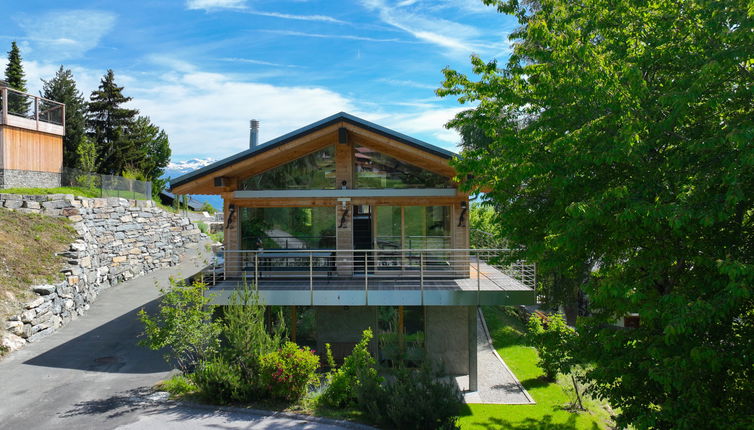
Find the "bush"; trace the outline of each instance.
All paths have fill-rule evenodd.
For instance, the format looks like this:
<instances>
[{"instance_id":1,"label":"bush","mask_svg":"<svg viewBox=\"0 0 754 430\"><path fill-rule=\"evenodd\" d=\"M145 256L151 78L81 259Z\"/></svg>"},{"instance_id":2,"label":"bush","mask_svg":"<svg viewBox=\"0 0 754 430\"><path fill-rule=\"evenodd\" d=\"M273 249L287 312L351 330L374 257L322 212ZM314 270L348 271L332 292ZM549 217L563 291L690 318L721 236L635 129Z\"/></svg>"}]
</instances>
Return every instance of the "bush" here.
<instances>
[{"instance_id":1,"label":"bush","mask_svg":"<svg viewBox=\"0 0 754 430\"><path fill-rule=\"evenodd\" d=\"M139 311L138 317L144 325L144 339L140 340L139 344L154 350L166 348L165 359L170 364L175 363L183 374L189 374L199 362L213 356L218 350L221 325L212 319L215 307L210 304L211 298L204 295L207 289L206 284L198 282L187 285L184 281L177 282L171 279L171 289L160 291L164 294L155 315L150 315L143 309Z\"/></svg>"},{"instance_id":2,"label":"bush","mask_svg":"<svg viewBox=\"0 0 754 430\"><path fill-rule=\"evenodd\" d=\"M300 348L295 343L287 342L281 349L264 355L260 360L260 382L273 399L292 401L300 399L306 392L308 386L317 380L316 370L319 366L319 359L308 347Z\"/></svg>"},{"instance_id":3,"label":"bush","mask_svg":"<svg viewBox=\"0 0 754 430\"><path fill-rule=\"evenodd\" d=\"M216 209L208 202L205 202L202 206L199 211L207 212L208 214L213 215L216 213Z\"/></svg>"},{"instance_id":4,"label":"bush","mask_svg":"<svg viewBox=\"0 0 754 430\"><path fill-rule=\"evenodd\" d=\"M367 412L374 418L396 428L405 429L458 429L457 420L462 404L462 395L452 380L442 379L440 372L435 371L430 364L426 363L416 371L405 368L397 369L394 380L381 387L382 393L372 397L383 402L383 405L372 405Z\"/></svg>"},{"instance_id":5,"label":"bush","mask_svg":"<svg viewBox=\"0 0 754 430\"><path fill-rule=\"evenodd\" d=\"M375 360L368 350L369 343L373 336L371 329L367 329L363 332L361 340L354 348L351 354L344 359L343 365L335 370L329 345L325 345L329 363L332 369L327 376L327 386L320 399L325 405L335 408L356 405L359 386L364 385L372 386L379 385L381 380L377 372Z\"/></svg>"},{"instance_id":6,"label":"bush","mask_svg":"<svg viewBox=\"0 0 754 430\"><path fill-rule=\"evenodd\" d=\"M200 388L188 377L182 374L178 374L159 384L158 389L169 392L173 396L181 396L197 392Z\"/></svg>"},{"instance_id":7,"label":"bush","mask_svg":"<svg viewBox=\"0 0 754 430\"><path fill-rule=\"evenodd\" d=\"M534 313L530 318L527 327L527 340L537 349L539 357L538 365L542 368L548 380L555 381L558 373L568 373L573 365L573 360L571 351L576 332L566 324L561 314L557 313L549 316L541 316Z\"/></svg>"},{"instance_id":8,"label":"bush","mask_svg":"<svg viewBox=\"0 0 754 430\"><path fill-rule=\"evenodd\" d=\"M201 396L207 400L214 403L225 404L235 401L243 401L250 388L244 383L240 367L236 364L229 363L219 356L212 359L200 362L191 376L192 381L196 384L200 391Z\"/></svg>"},{"instance_id":9,"label":"bush","mask_svg":"<svg viewBox=\"0 0 754 430\"><path fill-rule=\"evenodd\" d=\"M197 228L204 234L208 234L209 230L209 228L207 224L201 221L200 221L196 223Z\"/></svg>"}]
</instances>

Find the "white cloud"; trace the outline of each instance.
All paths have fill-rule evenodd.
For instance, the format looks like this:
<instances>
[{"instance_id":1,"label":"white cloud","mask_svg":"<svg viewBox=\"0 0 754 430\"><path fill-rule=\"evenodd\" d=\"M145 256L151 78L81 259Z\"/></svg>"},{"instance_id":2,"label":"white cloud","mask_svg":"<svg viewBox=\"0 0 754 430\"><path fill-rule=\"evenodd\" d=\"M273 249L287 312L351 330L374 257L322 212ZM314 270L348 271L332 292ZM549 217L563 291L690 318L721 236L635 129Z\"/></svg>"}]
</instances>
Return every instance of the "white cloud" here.
<instances>
[{"instance_id":1,"label":"white cloud","mask_svg":"<svg viewBox=\"0 0 754 430\"><path fill-rule=\"evenodd\" d=\"M239 78L232 75L206 72L187 62L168 58L148 57L146 59L166 70L156 71L146 75L133 75L116 72L116 82L125 87L124 94L133 97L130 107L136 108L168 133L175 162L196 158L223 158L248 148L250 118L261 120L260 142L265 142L338 112L345 111L403 133L455 150L460 139L454 131L446 130L443 125L463 108L444 108L428 103L395 103L400 106L400 112L385 111L385 106L370 104L322 87L306 86L278 86ZM42 88L40 78L50 79L59 66L25 60L24 65L29 83L29 91L35 94ZM97 88L104 71L72 66L78 86L88 100L91 91Z\"/></svg>"},{"instance_id":2,"label":"white cloud","mask_svg":"<svg viewBox=\"0 0 754 430\"><path fill-rule=\"evenodd\" d=\"M483 40L484 34L475 27L444 19L432 14L434 10L452 8L470 11L467 2L457 1L441 2L443 3L414 1L408 0L395 3L390 3L383 0L362 0L362 4L368 9L376 12L383 22L410 34L419 40L442 47L448 55L456 57L469 55L473 52L491 50L501 50L505 49L504 43L491 43Z\"/></svg>"},{"instance_id":3,"label":"white cloud","mask_svg":"<svg viewBox=\"0 0 754 430\"><path fill-rule=\"evenodd\" d=\"M246 11L248 14L285 19L297 20L325 22L343 24L347 24L347 22L328 16L324 15L297 15L274 12L254 11L250 11Z\"/></svg>"},{"instance_id":4,"label":"white cloud","mask_svg":"<svg viewBox=\"0 0 754 430\"><path fill-rule=\"evenodd\" d=\"M376 38L363 36L353 35L332 34L310 33L285 30L258 30L262 32L287 36L319 38L334 39L341 39L365 41L376 42L410 43L413 43L411 42L395 38Z\"/></svg>"},{"instance_id":5,"label":"white cloud","mask_svg":"<svg viewBox=\"0 0 754 430\"><path fill-rule=\"evenodd\" d=\"M221 9L242 9L246 7L245 0L186 0L186 8L190 10L205 10L205 11Z\"/></svg>"},{"instance_id":6,"label":"white cloud","mask_svg":"<svg viewBox=\"0 0 754 430\"><path fill-rule=\"evenodd\" d=\"M98 45L103 36L110 32L115 24L116 18L114 13L95 10L69 10L48 12L40 16L22 16L17 19L19 26L27 33L24 38L28 40L37 57L42 57L51 60L56 60L79 57Z\"/></svg>"}]
</instances>

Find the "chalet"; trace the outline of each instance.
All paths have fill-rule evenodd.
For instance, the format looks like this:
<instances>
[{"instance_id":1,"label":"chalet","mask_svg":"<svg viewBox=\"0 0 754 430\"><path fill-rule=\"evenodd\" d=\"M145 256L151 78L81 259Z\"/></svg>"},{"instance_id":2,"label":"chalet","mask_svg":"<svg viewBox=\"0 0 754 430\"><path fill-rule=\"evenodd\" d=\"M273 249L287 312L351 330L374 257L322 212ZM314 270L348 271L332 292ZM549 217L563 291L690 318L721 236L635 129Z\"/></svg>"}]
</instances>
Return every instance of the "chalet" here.
<instances>
[{"instance_id":1,"label":"chalet","mask_svg":"<svg viewBox=\"0 0 754 430\"><path fill-rule=\"evenodd\" d=\"M44 187L51 188L60 186L63 163L63 139L65 128L65 106L57 102L17 91L11 88L4 82L0 80L0 189L19 187Z\"/></svg>"},{"instance_id":2,"label":"chalet","mask_svg":"<svg viewBox=\"0 0 754 430\"><path fill-rule=\"evenodd\" d=\"M469 196L458 189L455 170L449 162L456 154L343 112L339 113L257 146L253 122L251 148L171 181L173 193L221 195L224 200L224 234L223 267L211 281L214 301L226 305L232 292L244 278L257 286L264 303L284 309L292 339L322 351L326 342L332 345L335 356L347 354L367 327L375 330L374 354L387 366L399 358L417 363L426 358L442 362L448 374L469 375L469 389L476 390L476 358L478 305L483 304L534 304L534 267L523 263L499 268L491 260L504 250L470 249L468 220Z\"/></svg>"}]
</instances>

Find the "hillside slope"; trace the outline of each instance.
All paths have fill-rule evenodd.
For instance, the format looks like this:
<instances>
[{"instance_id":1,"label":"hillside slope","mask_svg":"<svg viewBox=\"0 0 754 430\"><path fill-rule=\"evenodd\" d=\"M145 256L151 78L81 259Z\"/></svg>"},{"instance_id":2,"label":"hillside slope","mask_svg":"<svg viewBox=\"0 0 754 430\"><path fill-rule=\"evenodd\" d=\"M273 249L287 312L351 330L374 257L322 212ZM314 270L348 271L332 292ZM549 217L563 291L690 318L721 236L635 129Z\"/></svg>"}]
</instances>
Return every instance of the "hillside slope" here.
<instances>
[{"instance_id":1,"label":"hillside slope","mask_svg":"<svg viewBox=\"0 0 754 430\"><path fill-rule=\"evenodd\" d=\"M34 297L33 293L29 290L29 286L44 283L48 283L63 280L60 270L65 266L65 258L56 255L56 253L66 251L70 245L78 236L67 219L50 217L36 214L15 212L7 209L0 209L0 321L5 321L8 316L19 311L23 302ZM5 329L4 324L0 329L0 335Z\"/></svg>"}]
</instances>

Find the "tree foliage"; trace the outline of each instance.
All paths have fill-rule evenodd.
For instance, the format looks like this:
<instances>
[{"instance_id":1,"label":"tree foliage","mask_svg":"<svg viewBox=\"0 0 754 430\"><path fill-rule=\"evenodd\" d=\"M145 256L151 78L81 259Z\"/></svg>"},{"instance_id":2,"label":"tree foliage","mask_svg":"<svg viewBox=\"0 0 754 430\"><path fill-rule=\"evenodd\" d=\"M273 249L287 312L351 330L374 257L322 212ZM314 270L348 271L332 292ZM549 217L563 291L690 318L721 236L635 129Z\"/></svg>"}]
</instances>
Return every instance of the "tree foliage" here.
<instances>
[{"instance_id":1,"label":"tree foliage","mask_svg":"<svg viewBox=\"0 0 754 430\"><path fill-rule=\"evenodd\" d=\"M122 105L128 102L133 98L122 95L123 88L116 85L114 71L110 69L101 80L98 90L93 91L90 96L88 121L89 135L94 140L98 150L98 173L119 175L126 166L134 166L139 165L143 155L128 136L137 114L138 110L125 108Z\"/></svg>"},{"instance_id":2,"label":"tree foliage","mask_svg":"<svg viewBox=\"0 0 754 430\"><path fill-rule=\"evenodd\" d=\"M79 167L78 147L85 135L87 106L82 92L78 90L74 77L70 69L66 69L61 65L54 77L49 80L43 80L42 97L65 104L65 135L63 139L63 166L72 168Z\"/></svg>"},{"instance_id":3,"label":"tree foliage","mask_svg":"<svg viewBox=\"0 0 754 430\"><path fill-rule=\"evenodd\" d=\"M581 321L578 358L595 364L587 372L594 394L607 399L620 410L617 422L641 428L744 428L751 426L754 407L754 290L754 93L754 22L747 1L588 1L546 0L532 2L484 0L502 11L516 16L522 26L512 34L514 52L505 66L471 57L475 80L453 70L445 70L445 81L438 93L477 106L458 115L449 125L461 130L470 124L490 141L468 146L456 164L460 175L474 174L465 184L468 191L489 190L485 198L495 203L502 237L523 246L513 258L526 258L566 280L561 289L583 287L591 302L593 315ZM612 323L630 312L638 312L642 324L636 329L616 330Z\"/></svg>"},{"instance_id":4,"label":"tree foliage","mask_svg":"<svg viewBox=\"0 0 754 430\"><path fill-rule=\"evenodd\" d=\"M5 71L5 79L9 87L18 91L25 93L27 92L25 74L22 63L22 58L18 46L14 40L11 44L11 49L8 53L8 59ZM24 116L28 115L31 107L31 100L14 94L9 94L8 107L10 112Z\"/></svg>"},{"instance_id":5,"label":"tree foliage","mask_svg":"<svg viewBox=\"0 0 754 430\"><path fill-rule=\"evenodd\" d=\"M162 290L163 296L156 313L152 316L143 309L137 314L144 325L144 337L138 344L154 350L164 349L166 361L176 364L183 374L190 374L200 362L210 359L217 353L219 346L219 336L221 332L221 323L212 319L215 306L210 304L212 298L205 295L207 288L205 284L199 282L190 284L171 280L171 287L168 291Z\"/></svg>"}]
</instances>

